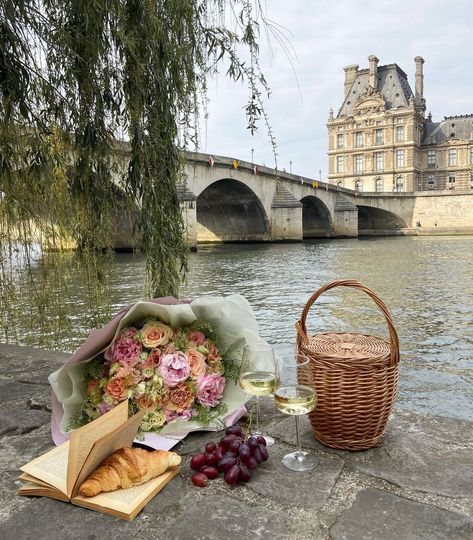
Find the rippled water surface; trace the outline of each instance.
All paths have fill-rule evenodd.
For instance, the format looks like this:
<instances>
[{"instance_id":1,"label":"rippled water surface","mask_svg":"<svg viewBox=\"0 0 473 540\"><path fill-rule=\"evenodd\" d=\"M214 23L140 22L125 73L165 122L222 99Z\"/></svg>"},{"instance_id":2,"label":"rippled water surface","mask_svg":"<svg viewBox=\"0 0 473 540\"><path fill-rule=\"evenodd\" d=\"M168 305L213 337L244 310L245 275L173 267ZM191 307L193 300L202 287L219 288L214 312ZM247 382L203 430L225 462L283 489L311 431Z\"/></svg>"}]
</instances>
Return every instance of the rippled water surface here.
<instances>
[{"instance_id":1,"label":"rippled water surface","mask_svg":"<svg viewBox=\"0 0 473 540\"><path fill-rule=\"evenodd\" d=\"M182 296L192 298L205 294L220 295L239 293L245 296L253 307L262 335L280 350L289 348L295 340L294 324L299 317L307 299L320 286L331 279L354 278L376 291L389 308L399 335L401 349L400 388L396 406L415 411L473 419L473 237L397 237L389 238L310 241L294 244L227 245L202 247L190 256L190 271L187 285L182 289ZM343 288L330 291L319 298L309 313L308 328L311 333L322 331L353 331L387 336L387 327L379 310L364 293ZM114 291L113 296L114 309L141 298L144 272L143 262L130 255L117 255L113 276Z\"/></svg>"}]
</instances>

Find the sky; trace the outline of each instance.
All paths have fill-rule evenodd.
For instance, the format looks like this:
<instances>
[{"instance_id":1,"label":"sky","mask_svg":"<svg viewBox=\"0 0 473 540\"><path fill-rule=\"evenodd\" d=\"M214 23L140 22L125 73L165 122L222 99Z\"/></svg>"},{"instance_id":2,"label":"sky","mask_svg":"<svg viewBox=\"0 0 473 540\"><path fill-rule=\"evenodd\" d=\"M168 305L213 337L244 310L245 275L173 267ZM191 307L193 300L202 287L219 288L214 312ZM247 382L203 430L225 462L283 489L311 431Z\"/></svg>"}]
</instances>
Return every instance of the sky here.
<instances>
[{"instance_id":1,"label":"sky","mask_svg":"<svg viewBox=\"0 0 473 540\"><path fill-rule=\"evenodd\" d=\"M321 0L267 0L266 17L282 26L295 55L291 61L274 38L268 43L265 34L261 36L260 65L273 93L265 106L278 146L278 169L313 178L327 178L327 119L331 106L336 115L343 101L344 65L357 64L363 69L368 67L368 56L375 53L381 65L396 63L407 73L411 89L415 86L415 64L413 58L418 55L424 57L424 96L435 121L442 120L444 116L473 113L473 0ZM201 152L250 161L257 163L274 167L274 159L264 123L260 123L258 133L252 137L247 128L244 108L247 98L247 84L230 82L223 74L209 81L207 121L202 121L200 126Z\"/></svg>"}]
</instances>

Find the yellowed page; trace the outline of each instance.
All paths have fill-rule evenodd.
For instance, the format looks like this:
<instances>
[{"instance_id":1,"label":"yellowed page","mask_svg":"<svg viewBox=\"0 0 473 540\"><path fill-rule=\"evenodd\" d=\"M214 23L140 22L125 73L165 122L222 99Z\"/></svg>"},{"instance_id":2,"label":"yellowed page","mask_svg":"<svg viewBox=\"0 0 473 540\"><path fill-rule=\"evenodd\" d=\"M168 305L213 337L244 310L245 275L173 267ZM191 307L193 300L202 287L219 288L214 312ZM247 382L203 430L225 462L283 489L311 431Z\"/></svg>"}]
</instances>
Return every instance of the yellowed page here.
<instances>
[{"instance_id":1,"label":"yellowed page","mask_svg":"<svg viewBox=\"0 0 473 540\"><path fill-rule=\"evenodd\" d=\"M44 482L33 476L28 474L29 473L22 473L18 478L21 480L23 480L28 482L32 482L38 485L40 485L46 487L53 487L49 484L45 482Z\"/></svg>"},{"instance_id":2,"label":"yellowed page","mask_svg":"<svg viewBox=\"0 0 473 540\"><path fill-rule=\"evenodd\" d=\"M34 482L30 482L18 490L18 494L22 496L35 496L40 497L45 496L69 503L69 498L63 493L57 489L51 486L42 483L38 484Z\"/></svg>"},{"instance_id":3,"label":"yellowed page","mask_svg":"<svg viewBox=\"0 0 473 540\"><path fill-rule=\"evenodd\" d=\"M20 470L56 488L67 496L67 475L68 463L69 441L66 442L21 467Z\"/></svg>"},{"instance_id":4,"label":"yellowed page","mask_svg":"<svg viewBox=\"0 0 473 540\"><path fill-rule=\"evenodd\" d=\"M74 486L81 470L93 446L96 441L112 432L118 427L126 422L128 418L128 401L125 401L90 423L70 433L69 462L67 472L67 489L66 493L70 498Z\"/></svg>"},{"instance_id":5,"label":"yellowed page","mask_svg":"<svg viewBox=\"0 0 473 540\"><path fill-rule=\"evenodd\" d=\"M132 521L143 507L160 491L161 491L170 480L179 473L180 467L170 469L163 474L141 485L125 489L119 489L112 492L100 494L94 497L85 497L78 495L71 500L73 504L101 512L119 517L128 521Z\"/></svg>"},{"instance_id":6,"label":"yellowed page","mask_svg":"<svg viewBox=\"0 0 473 540\"><path fill-rule=\"evenodd\" d=\"M136 414L113 431L95 441L82 467L78 474L77 478L71 489L71 497L76 495L81 485L88 477L105 459L118 449L124 447L131 447L145 412L144 410Z\"/></svg>"}]
</instances>

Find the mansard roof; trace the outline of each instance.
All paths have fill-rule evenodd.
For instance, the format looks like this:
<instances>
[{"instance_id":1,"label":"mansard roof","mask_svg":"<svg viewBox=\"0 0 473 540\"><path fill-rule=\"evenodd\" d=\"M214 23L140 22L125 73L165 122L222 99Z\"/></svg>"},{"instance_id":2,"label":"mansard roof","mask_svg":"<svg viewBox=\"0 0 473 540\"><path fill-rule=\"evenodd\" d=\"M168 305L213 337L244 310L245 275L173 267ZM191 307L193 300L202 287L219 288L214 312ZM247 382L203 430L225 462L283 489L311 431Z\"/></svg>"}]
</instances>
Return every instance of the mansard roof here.
<instances>
[{"instance_id":1,"label":"mansard roof","mask_svg":"<svg viewBox=\"0 0 473 540\"><path fill-rule=\"evenodd\" d=\"M473 114L471 115L464 115L445 117L443 121L439 122L426 122L422 144L426 145L431 144L439 144L453 138L467 140L473 140Z\"/></svg>"},{"instance_id":2,"label":"mansard roof","mask_svg":"<svg viewBox=\"0 0 473 540\"><path fill-rule=\"evenodd\" d=\"M386 110L406 107L409 105L409 99L413 97L413 93L409 85L406 74L396 63L377 67L378 80L377 85L377 91L381 94L385 101ZM337 117L352 115L354 111L354 106L359 98L368 93L369 87L369 69L358 70L355 79L346 97Z\"/></svg>"}]
</instances>

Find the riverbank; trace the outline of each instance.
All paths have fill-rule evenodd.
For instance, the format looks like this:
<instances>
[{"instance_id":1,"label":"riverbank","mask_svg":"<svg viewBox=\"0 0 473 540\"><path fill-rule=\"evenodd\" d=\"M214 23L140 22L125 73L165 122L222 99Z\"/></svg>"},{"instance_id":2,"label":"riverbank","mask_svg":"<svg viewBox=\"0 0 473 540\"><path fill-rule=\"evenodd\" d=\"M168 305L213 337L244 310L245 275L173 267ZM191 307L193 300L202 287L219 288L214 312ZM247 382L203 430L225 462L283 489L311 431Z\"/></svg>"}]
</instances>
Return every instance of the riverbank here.
<instances>
[{"instance_id":1,"label":"riverbank","mask_svg":"<svg viewBox=\"0 0 473 540\"><path fill-rule=\"evenodd\" d=\"M317 456L320 465L308 473L296 473L285 470L280 463L282 455L294 448L295 439L294 420L276 412L269 399L263 404L263 426L276 440L268 462L261 466L248 484L230 488L221 479L213 481L204 489L195 488L190 481L189 456L208 441L216 438L215 434L202 432L188 436L176 449L184 458L181 474L148 504L134 521L130 523L47 498L31 499L16 496L18 468L52 446L50 431L50 391L46 377L68 358L65 353L1 344L0 350L0 467L3 473L0 482L0 528L4 539L23 538L47 539L62 538L130 538L221 539L264 538L356 540L367 539L470 539L473 535L473 422L418 414L397 410L393 413L380 446L365 452L351 453L325 448L313 438L308 422L303 421L302 445Z\"/></svg>"}]
</instances>

